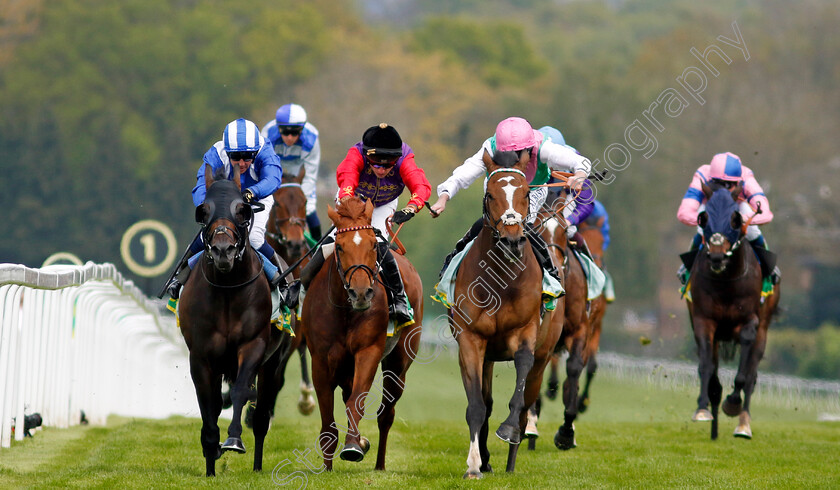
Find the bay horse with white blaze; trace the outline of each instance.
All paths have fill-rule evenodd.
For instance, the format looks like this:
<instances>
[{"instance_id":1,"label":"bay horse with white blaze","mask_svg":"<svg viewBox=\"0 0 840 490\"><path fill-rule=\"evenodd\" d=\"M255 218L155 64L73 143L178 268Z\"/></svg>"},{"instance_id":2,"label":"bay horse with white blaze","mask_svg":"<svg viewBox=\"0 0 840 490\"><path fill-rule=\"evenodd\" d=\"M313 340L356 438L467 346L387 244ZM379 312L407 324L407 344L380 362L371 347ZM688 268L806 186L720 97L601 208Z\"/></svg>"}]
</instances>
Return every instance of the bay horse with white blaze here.
<instances>
[{"instance_id":1,"label":"bay horse with white blaze","mask_svg":"<svg viewBox=\"0 0 840 490\"><path fill-rule=\"evenodd\" d=\"M183 289L178 308L181 331L189 350L190 370L195 387L202 420L201 440L207 476L215 476L215 462L225 451L246 452L242 439L241 410L248 399L253 398L252 386L259 366L284 342L288 347L289 337L270 325L271 303L268 282L264 275L261 259L248 242L248 233L253 209L241 199L239 167L234 165L234 178L231 182L220 175L214 182L210 166L205 169L206 197L204 203L196 208L196 219L204 228L202 233L205 249ZM218 418L222 409L222 378L231 383L231 398L233 406L233 418L229 426L227 440L220 446ZM254 471L261 470L263 445L268 423L254 425L255 444ZM255 420L268 420L268 404L258 404Z\"/></svg>"},{"instance_id":2,"label":"bay horse with white blaze","mask_svg":"<svg viewBox=\"0 0 840 490\"><path fill-rule=\"evenodd\" d=\"M395 405L403 393L406 374L419 348L424 303L420 278L416 270L405 257L395 254L404 283L407 297L414 310L415 322L388 336L389 315L385 287L378 277L380 267L377 261L377 234L370 221L374 207L370 200L364 202L356 196L343 201L334 209L328 206L328 213L336 228L334 247L324 251L325 262L310 283L304 299L302 314L303 329L312 360L312 373L322 422L319 442L326 470L330 470L339 446L338 428L333 412L335 389L340 386L348 420L344 444L340 451L341 459L355 462L362 461L371 443L359 433L359 423L364 416L367 396L371 392L378 365L382 367L382 384L372 391L382 391L382 401L377 413L379 432L379 444L375 469L384 470L388 434L395 417Z\"/></svg>"},{"instance_id":3,"label":"bay horse with white blaze","mask_svg":"<svg viewBox=\"0 0 840 490\"><path fill-rule=\"evenodd\" d=\"M706 209L698 217L698 224L703 230L703 245L690 268L691 272L686 295L688 309L698 350L701 386L697 409L692 419L696 421L712 421L711 438L716 439L718 435L718 411L723 389L718 377L718 357L721 343L734 342L740 345L740 359L732 393L727 396L722 408L728 416L739 416L739 423L734 432L735 437L751 438L749 406L757 378L757 368L765 349L768 327L778 304L779 288L775 286L773 294L762 301L762 274L758 259L745 238L746 226L735 199L741 191L740 185L731 189L704 186L703 190L707 197Z\"/></svg>"},{"instance_id":4,"label":"bay horse with white blaze","mask_svg":"<svg viewBox=\"0 0 840 490\"><path fill-rule=\"evenodd\" d=\"M548 359L559 337L561 326L552 326L550 311L541 322L540 311L542 300L542 269L525 235L526 218L529 211L529 189L524 170L530 158L529 152L496 152L492 159L486 151L483 160L489 173L483 207L484 225L459 267L455 281L454 303L449 310L450 328L458 343L460 368L468 403L466 412L470 441L465 478L482 478L482 472L492 471L487 441L492 404L493 363L513 360L516 373L516 385L509 404L510 412L495 434L509 444L506 472L514 472L516 455L526 423L527 408L536 400Z\"/></svg>"}]
</instances>

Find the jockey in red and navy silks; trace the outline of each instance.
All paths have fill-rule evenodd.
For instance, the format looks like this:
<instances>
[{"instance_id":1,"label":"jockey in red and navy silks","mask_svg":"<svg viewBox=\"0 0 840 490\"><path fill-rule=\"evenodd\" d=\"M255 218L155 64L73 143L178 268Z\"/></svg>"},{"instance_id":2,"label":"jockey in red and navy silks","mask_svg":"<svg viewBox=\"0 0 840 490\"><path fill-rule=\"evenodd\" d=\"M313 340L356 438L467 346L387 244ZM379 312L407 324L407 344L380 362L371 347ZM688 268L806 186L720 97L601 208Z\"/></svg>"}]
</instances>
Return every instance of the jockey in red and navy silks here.
<instances>
[{"instance_id":1,"label":"jockey in red and navy silks","mask_svg":"<svg viewBox=\"0 0 840 490\"><path fill-rule=\"evenodd\" d=\"M229 123L223 132L223 139L217 142L204 154L203 161L197 172L197 182L191 193L195 207L201 205L206 198L205 177L206 166L210 165L214 175L221 170L227 179L233 179L234 165L239 167L243 200L247 203L260 201L265 207L265 211L255 212L249 238L251 246L263 255L263 266L272 288L276 287L280 280L278 271L283 268L284 263L265 240L265 234L269 211L274 202L273 195L281 183L282 171L279 159L268 142L260 135L257 126L249 120L239 118ZM190 246L191 256L187 264L179 264L179 271L166 288L174 300L178 298L181 287L185 282L191 268L196 264L204 245L199 234Z\"/></svg>"},{"instance_id":2,"label":"jockey in red and navy silks","mask_svg":"<svg viewBox=\"0 0 840 490\"><path fill-rule=\"evenodd\" d=\"M371 199L374 205L372 223L386 238L389 234L384 222L396 211L399 197L407 186L412 195L403 211L415 213L422 207L431 194L431 186L423 170L416 165L414 153L408 145L401 141L398 147L393 149L392 161L373 160L382 157L383 150L379 150L379 155L367 155L365 141L360 141L348 150L347 154L336 170L336 176L339 188L337 198L340 200L346 197L357 195L364 199ZM381 131L387 132L389 126ZM392 143L396 146L396 140Z\"/></svg>"},{"instance_id":3,"label":"jockey in red and navy silks","mask_svg":"<svg viewBox=\"0 0 840 490\"><path fill-rule=\"evenodd\" d=\"M316 211L317 199L317 191L316 187L321 155L319 132L317 128L307 120L307 113L301 105L291 103L281 106L276 112L275 118L264 125L260 134L272 144L275 152L280 158L284 174L288 176L298 176L302 168L306 172L301 183L301 188L307 199L306 208L306 218L311 236L316 240L321 240L321 225Z\"/></svg>"},{"instance_id":4,"label":"jockey in red and navy silks","mask_svg":"<svg viewBox=\"0 0 840 490\"><path fill-rule=\"evenodd\" d=\"M407 221L420 209L431 194L431 187L423 170L416 165L414 152L402 140L396 129L385 123L366 129L361 141L349 149L345 158L337 167L336 176L339 189L336 198L338 207L346 199L355 196L371 200L374 208L370 224L381 233L382 238L378 239L377 254L382 270L381 274L388 295L389 315L399 327L413 323L413 310L408 303L398 265L385 238L389 235L385 220L393 215L392 222L398 225ZM333 237L327 237L320 249L301 273L301 282L306 288L325 261L325 255L332 253ZM404 210L396 211L399 197L407 186L412 194Z\"/></svg>"},{"instance_id":5,"label":"jockey in red and navy silks","mask_svg":"<svg viewBox=\"0 0 840 490\"><path fill-rule=\"evenodd\" d=\"M713 182L728 189L741 184L742 190L737 199L739 210L745 221L753 218L746 232L746 237L761 259L762 251L769 249L758 225L772 221L773 216L768 199L756 179L752 170L743 164L738 156L730 152L716 154L709 164L700 166L696 171L678 209L677 218L686 225L697 226L698 215L704 210L707 199L702 189L703 184L707 185ZM692 241L691 250L698 250L702 240L702 231L698 226L698 231ZM682 282L685 278L685 267L682 266L678 275ZM779 271L777 267L773 272L773 281L777 280ZM761 214L754 214L760 205Z\"/></svg>"}]
</instances>

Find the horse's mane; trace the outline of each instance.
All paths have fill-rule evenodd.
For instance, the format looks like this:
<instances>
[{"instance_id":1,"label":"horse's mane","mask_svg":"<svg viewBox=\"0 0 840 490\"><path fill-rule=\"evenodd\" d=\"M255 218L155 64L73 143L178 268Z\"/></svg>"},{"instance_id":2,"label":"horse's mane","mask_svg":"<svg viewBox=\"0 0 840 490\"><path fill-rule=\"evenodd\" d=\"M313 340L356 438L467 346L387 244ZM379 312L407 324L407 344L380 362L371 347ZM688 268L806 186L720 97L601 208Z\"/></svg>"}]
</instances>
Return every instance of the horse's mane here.
<instances>
[{"instance_id":1,"label":"horse's mane","mask_svg":"<svg viewBox=\"0 0 840 490\"><path fill-rule=\"evenodd\" d=\"M336 211L340 217L352 220L356 220L363 216L364 212L365 212L366 202L357 197L353 197L346 200L336 207Z\"/></svg>"}]
</instances>

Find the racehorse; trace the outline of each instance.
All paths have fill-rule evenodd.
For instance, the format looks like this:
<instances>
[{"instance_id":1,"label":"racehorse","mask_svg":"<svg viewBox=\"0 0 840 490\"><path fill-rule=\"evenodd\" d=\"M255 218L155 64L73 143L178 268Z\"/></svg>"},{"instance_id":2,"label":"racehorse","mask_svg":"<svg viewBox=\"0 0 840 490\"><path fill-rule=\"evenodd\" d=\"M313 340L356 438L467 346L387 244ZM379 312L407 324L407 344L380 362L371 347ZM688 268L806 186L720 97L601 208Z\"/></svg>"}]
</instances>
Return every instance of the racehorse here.
<instances>
[{"instance_id":1,"label":"racehorse","mask_svg":"<svg viewBox=\"0 0 840 490\"><path fill-rule=\"evenodd\" d=\"M273 193L274 203L270 211L265 238L287 264L294 264L310 250L304 234L306 226L306 204L307 200L301 186L306 171L302 166L297 176L284 174L279 189ZM295 341L300 360L301 372L300 397L298 401L298 411L304 415L309 415L314 411L315 401L312 394L314 389L310 378L304 337L297 327L297 316L292 314L292 329L297 333ZM284 383L286 362L281 358L268 363L276 366L275 381L281 389ZM300 277L300 270L310 261L307 256L293 271L293 277Z\"/></svg>"},{"instance_id":2,"label":"racehorse","mask_svg":"<svg viewBox=\"0 0 840 490\"><path fill-rule=\"evenodd\" d=\"M483 204L484 225L460 264L455 281L454 302L449 311L450 328L458 343L461 374L468 402L466 417L470 434L470 441L465 478L482 478L482 472L492 471L487 441L489 422L493 404L492 393L493 367L495 362L514 360L517 382L509 404L510 414L495 432L498 437L509 444L506 472L514 472L516 455L526 423L527 409L537 399L544 370L562 327L551 323L551 311L541 322L542 270L525 235L526 218L529 211L529 189L524 170L531 156L525 150L519 155L515 152L496 152L492 159L486 151L483 160L489 173Z\"/></svg>"},{"instance_id":3,"label":"racehorse","mask_svg":"<svg viewBox=\"0 0 840 490\"><path fill-rule=\"evenodd\" d=\"M558 225L552 228L542 227L542 233L551 235L548 248L553 260L562 270L563 285L566 292L562 316L555 314L553 319L554 327L562 330L559 341L555 345L550 361L551 365L549 387L554 387L555 393L559 384L557 369L560 355L564 349L569 353L566 362L566 379L563 384L564 422L555 434L554 441L556 448L566 450L576 447L574 428L574 421L577 417L579 404L579 378L589 358L587 346L591 336L591 329L587 307L588 290L586 277L579 261L574 255L566 235L567 222L562 213L566 198L562 198L551 204L557 209L551 210L549 216L553 216ZM538 404L530 408L529 439L529 449L535 449L536 428ZM543 213L543 218L549 217Z\"/></svg>"},{"instance_id":4,"label":"racehorse","mask_svg":"<svg viewBox=\"0 0 840 490\"><path fill-rule=\"evenodd\" d=\"M178 308L181 331L190 353L190 371L195 387L202 419L201 442L206 465L206 476L215 476L215 462L224 451L245 452L240 419L243 405L253 396L252 389L258 367L284 342L289 343L289 337L270 325L271 303L268 285L258 253L248 244L248 228L254 210L241 199L239 167L234 165L234 177L231 182L220 175L215 181L209 164L205 170L206 200L196 208L196 221L202 224L205 249L183 288ZM221 383L224 377L231 385L231 398L233 405L233 417L228 429L228 439L220 446L218 418L222 409ZM254 425L255 444L254 471L261 470L263 445L268 426L267 422ZM255 420L268 420L268 404L258 404Z\"/></svg>"},{"instance_id":5,"label":"racehorse","mask_svg":"<svg viewBox=\"0 0 840 490\"><path fill-rule=\"evenodd\" d=\"M319 441L326 470L332 470L332 461L338 450L338 431L333 412L335 389L340 386L348 420L344 444L340 452L341 459L355 462L362 461L371 444L359 431L359 423L365 412L367 395L372 391L382 391L382 403L378 410L379 444L375 469L384 470L388 434L395 416L395 406L404 389L406 373L418 351L424 303L420 278L416 270L405 257L395 253L408 298L415 311L415 323L404 327L390 337L387 333L389 318L385 288L378 276L376 231L371 224L373 203L353 197L339 203L335 209L328 207L328 215L336 226L334 249L323 253L329 256L310 284L303 303L302 316L303 329L312 360L312 372L322 423ZM382 384L372 389L377 367L382 362Z\"/></svg>"},{"instance_id":6,"label":"racehorse","mask_svg":"<svg viewBox=\"0 0 840 490\"><path fill-rule=\"evenodd\" d=\"M590 334L585 348L588 360L586 364L586 377L583 389L579 396L578 403L578 413L586 412L590 401L589 394L590 385L598 366L596 356L599 346L603 320L607 306L605 291L599 296L590 302L589 324L590 328ZM603 270L604 266L604 238L601 227L605 218L601 217L592 221L588 219L579 225L578 231L586 243L596 265Z\"/></svg>"},{"instance_id":7,"label":"racehorse","mask_svg":"<svg viewBox=\"0 0 840 490\"><path fill-rule=\"evenodd\" d=\"M698 224L703 230L703 245L690 268L691 272L686 294L687 304L698 352L701 386L697 409L691 420L696 421L711 421L711 439L718 437L718 409L722 395L722 386L718 377L718 358L722 343L732 342L740 344L740 359L732 393L727 396L721 408L729 416L739 416L739 422L734 433L735 437L751 438L749 406L757 378L757 368L765 350L768 327L778 304L779 286L775 286L773 294L762 301L762 274L758 259L745 238L746 225L735 201L742 188L736 185L731 191L713 186L703 186L703 190L708 199L705 210L698 217Z\"/></svg>"}]
</instances>

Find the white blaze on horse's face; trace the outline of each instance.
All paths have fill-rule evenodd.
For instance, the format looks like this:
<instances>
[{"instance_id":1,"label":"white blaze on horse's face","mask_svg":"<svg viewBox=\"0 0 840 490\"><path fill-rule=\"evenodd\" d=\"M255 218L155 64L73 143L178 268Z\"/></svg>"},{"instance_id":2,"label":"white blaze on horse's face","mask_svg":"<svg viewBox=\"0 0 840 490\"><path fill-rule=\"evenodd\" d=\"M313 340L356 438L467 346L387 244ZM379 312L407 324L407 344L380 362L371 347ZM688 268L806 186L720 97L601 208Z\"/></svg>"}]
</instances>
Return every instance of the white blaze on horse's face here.
<instances>
[{"instance_id":1,"label":"white blaze on horse's face","mask_svg":"<svg viewBox=\"0 0 840 490\"><path fill-rule=\"evenodd\" d=\"M362 238L358 231L356 231L354 236L353 239L353 243L358 246L361 244L362 240Z\"/></svg>"},{"instance_id":2,"label":"white blaze on horse's face","mask_svg":"<svg viewBox=\"0 0 840 490\"><path fill-rule=\"evenodd\" d=\"M500 177L498 180L506 182L506 185L502 189L505 193L508 204L508 209L504 212L500 218L503 224L508 225L516 225L521 223L523 219L521 214L514 209L514 197L516 190L522 186L515 186L509 182L515 179L515 176Z\"/></svg>"}]
</instances>

